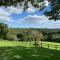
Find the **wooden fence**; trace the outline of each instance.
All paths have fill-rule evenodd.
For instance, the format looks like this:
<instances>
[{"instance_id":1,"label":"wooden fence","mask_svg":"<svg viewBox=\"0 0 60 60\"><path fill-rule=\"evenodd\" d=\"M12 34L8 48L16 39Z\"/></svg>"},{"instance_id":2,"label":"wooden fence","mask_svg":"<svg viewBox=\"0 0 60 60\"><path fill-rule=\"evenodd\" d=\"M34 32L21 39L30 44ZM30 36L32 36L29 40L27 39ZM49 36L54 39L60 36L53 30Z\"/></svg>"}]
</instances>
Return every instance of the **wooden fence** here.
<instances>
[{"instance_id":1,"label":"wooden fence","mask_svg":"<svg viewBox=\"0 0 60 60\"><path fill-rule=\"evenodd\" d=\"M52 44L46 43L41 42L39 45L42 47L51 48L51 49L60 50L60 45L55 44L57 45L53 44L55 45Z\"/></svg>"}]
</instances>

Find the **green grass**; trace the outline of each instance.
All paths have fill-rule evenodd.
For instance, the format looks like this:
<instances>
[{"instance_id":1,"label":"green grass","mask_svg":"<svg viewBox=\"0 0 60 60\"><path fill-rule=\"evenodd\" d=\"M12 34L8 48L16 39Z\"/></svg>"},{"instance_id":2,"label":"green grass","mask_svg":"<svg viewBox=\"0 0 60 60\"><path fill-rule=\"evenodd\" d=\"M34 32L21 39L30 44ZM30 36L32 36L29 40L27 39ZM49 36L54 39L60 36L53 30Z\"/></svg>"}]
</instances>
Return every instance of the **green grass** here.
<instances>
[{"instance_id":1,"label":"green grass","mask_svg":"<svg viewBox=\"0 0 60 60\"><path fill-rule=\"evenodd\" d=\"M40 47L33 46L33 44L28 43L30 42L25 43L27 42L23 42L13 41L15 42L11 41L0 41L0 60L60 60L60 52L59 48L60 50L59 46L60 48L60 43L55 43L47 42L43 42L43 46L42 47L38 46ZM47 45L49 44L53 46L53 47L49 47L48 49ZM54 47L56 45L58 45L58 49L56 50ZM33 42L32 41L32 43L33 43ZM45 44L44 45L44 43L45 43ZM54 49L53 50L53 48L54 48Z\"/></svg>"}]
</instances>

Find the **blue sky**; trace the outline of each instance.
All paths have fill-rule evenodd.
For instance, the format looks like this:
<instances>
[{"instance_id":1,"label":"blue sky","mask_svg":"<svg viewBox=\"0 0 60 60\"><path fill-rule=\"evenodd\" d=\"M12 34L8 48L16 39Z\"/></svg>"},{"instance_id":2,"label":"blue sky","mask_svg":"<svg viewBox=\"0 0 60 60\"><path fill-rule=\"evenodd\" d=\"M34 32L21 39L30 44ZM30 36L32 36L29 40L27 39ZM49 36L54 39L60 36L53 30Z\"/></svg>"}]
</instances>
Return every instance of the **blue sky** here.
<instances>
[{"instance_id":1,"label":"blue sky","mask_svg":"<svg viewBox=\"0 0 60 60\"><path fill-rule=\"evenodd\" d=\"M47 10L51 10L50 7L51 6L47 4L49 3L45 0L46 4L45 3L45 8L41 11L38 10L40 9L33 7L29 2L29 8L25 11L23 11L23 7L22 8L23 5L22 3L22 6L17 5L19 6L16 7L12 6L10 7L9 5L6 9L6 7L0 7L0 23L5 23L9 25L9 27L18 28L60 28L60 20L56 21L52 20L49 20L49 17L47 17L44 15L42 14Z\"/></svg>"}]
</instances>

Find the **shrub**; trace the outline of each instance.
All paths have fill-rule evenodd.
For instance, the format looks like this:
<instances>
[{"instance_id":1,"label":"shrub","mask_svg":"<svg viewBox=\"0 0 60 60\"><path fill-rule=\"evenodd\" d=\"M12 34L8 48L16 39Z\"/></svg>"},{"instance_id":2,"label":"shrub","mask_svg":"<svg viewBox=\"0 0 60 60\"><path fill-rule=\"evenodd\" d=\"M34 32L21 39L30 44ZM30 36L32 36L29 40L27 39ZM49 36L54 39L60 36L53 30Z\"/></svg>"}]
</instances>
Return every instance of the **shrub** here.
<instances>
[{"instance_id":1,"label":"shrub","mask_svg":"<svg viewBox=\"0 0 60 60\"><path fill-rule=\"evenodd\" d=\"M16 36L9 33L8 33L6 37L7 40L18 40Z\"/></svg>"}]
</instances>

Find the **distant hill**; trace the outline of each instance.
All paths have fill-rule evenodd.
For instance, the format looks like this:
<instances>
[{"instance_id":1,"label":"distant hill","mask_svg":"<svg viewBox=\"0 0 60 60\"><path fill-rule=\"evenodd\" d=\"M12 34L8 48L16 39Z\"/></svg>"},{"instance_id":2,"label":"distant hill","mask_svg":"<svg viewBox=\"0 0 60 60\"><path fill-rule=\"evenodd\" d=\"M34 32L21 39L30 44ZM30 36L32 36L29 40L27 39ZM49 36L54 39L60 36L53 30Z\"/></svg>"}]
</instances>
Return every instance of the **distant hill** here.
<instances>
[{"instance_id":1,"label":"distant hill","mask_svg":"<svg viewBox=\"0 0 60 60\"><path fill-rule=\"evenodd\" d=\"M26 31L30 31L35 30L39 31L43 33L45 32L46 33L60 33L60 29L53 29L41 28L11 28L10 27L9 32L13 34L21 33Z\"/></svg>"}]
</instances>

